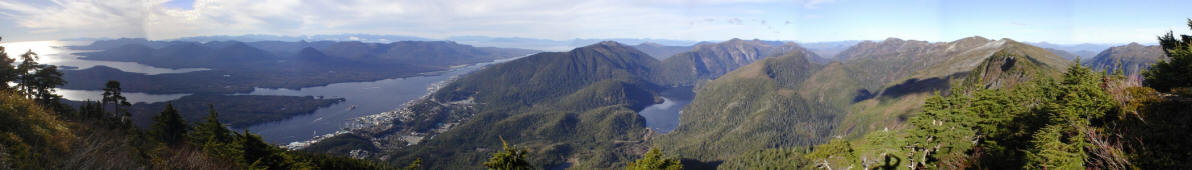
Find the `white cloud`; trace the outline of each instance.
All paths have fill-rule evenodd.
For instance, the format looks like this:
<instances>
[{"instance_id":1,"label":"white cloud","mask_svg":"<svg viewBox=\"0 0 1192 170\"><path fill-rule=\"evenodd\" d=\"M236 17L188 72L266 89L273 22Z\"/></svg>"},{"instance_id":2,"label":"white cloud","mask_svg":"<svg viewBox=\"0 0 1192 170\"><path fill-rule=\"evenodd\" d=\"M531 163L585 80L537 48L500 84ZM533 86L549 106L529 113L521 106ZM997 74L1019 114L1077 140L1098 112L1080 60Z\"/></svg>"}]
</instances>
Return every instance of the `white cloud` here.
<instances>
[{"instance_id":1,"label":"white cloud","mask_svg":"<svg viewBox=\"0 0 1192 170\"><path fill-rule=\"evenodd\" d=\"M143 20L146 11L142 1L132 0L112 0L108 1L52 1L47 5L41 6L34 4L0 1L0 11L8 18L20 26L32 29L34 33L63 33L71 35L98 35L121 36L143 36Z\"/></svg>"},{"instance_id":2,"label":"white cloud","mask_svg":"<svg viewBox=\"0 0 1192 170\"><path fill-rule=\"evenodd\" d=\"M166 8L162 5L170 0L58 0L51 3L38 3L0 1L0 20L12 20L22 27L50 38L99 37L144 37L152 39L165 39L190 36L211 35L267 34L296 35L351 33L397 34L439 38L462 35L512 36L559 39L605 37L631 37L712 40L735 37L752 38L772 36L759 31L740 33L733 35L709 34L697 31L706 31L717 33L767 29L766 25L741 24L744 19L749 21L782 18L765 18L769 11L747 10L743 9L720 11L726 4L780 3L806 7L814 7L832 0L674 0L655 1L617 0L567 1L531 0L439 0L435 1L407 0L194 0L193 9ZM729 22L707 23L698 22L711 19Z\"/></svg>"}]
</instances>

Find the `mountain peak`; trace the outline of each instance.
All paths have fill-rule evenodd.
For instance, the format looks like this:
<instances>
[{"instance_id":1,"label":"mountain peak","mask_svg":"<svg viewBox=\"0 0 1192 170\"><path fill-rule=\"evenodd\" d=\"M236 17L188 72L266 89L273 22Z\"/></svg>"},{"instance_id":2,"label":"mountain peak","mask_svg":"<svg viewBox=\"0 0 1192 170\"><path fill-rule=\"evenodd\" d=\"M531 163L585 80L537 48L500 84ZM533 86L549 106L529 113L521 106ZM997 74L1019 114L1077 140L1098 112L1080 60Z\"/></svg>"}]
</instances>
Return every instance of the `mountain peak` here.
<instances>
[{"instance_id":1,"label":"mountain peak","mask_svg":"<svg viewBox=\"0 0 1192 170\"><path fill-rule=\"evenodd\" d=\"M644 42L642 43L641 43L637 46L644 46L655 47L659 47L664 46L664 45L652 42Z\"/></svg>"},{"instance_id":2,"label":"mountain peak","mask_svg":"<svg viewBox=\"0 0 1192 170\"><path fill-rule=\"evenodd\" d=\"M892 37L890 37L886 39L881 42L900 42L905 40L903 40L898 38Z\"/></svg>"},{"instance_id":3,"label":"mountain peak","mask_svg":"<svg viewBox=\"0 0 1192 170\"><path fill-rule=\"evenodd\" d=\"M622 47L626 46L618 42L614 41L602 41L597 44L603 46L616 47Z\"/></svg>"},{"instance_id":4,"label":"mountain peak","mask_svg":"<svg viewBox=\"0 0 1192 170\"><path fill-rule=\"evenodd\" d=\"M981 36L971 36L973 37L968 37L957 40L954 42L988 42L993 40L991 40Z\"/></svg>"}]
</instances>

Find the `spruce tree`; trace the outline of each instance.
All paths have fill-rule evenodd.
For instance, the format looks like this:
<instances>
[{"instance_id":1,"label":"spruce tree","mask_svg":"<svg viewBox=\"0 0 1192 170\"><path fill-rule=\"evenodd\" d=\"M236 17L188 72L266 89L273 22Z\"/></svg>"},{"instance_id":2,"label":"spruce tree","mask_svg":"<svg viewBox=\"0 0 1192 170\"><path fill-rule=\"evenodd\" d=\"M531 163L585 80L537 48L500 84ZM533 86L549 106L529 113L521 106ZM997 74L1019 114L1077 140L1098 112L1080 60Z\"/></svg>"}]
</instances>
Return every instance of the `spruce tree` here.
<instances>
[{"instance_id":1,"label":"spruce tree","mask_svg":"<svg viewBox=\"0 0 1192 170\"><path fill-rule=\"evenodd\" d=\"M188 129L186 122L182 119L177 110L176 111L170 102L166 106L165 110L153 118L154 122L149 133L161 141L170 144L176 144L183 141L185 134Z\"/></svg>"},{"instance_id":2,"label":"spruce tree","mask_svg":"<svg viewBox=\"0 0 1192 170\"><path fill-rule=\"evenodd\" d=\"M197 124L190 135L191 140L197 143L201 143L205 142L209 140L214 140L214 142L225 143L231 142L231 131L226 128L218 119L219 116L215 109L213 105L209 105L209 113L206 117L204 121Z\"/></svg>"},{"instance_id":3,"label":"spruce tree","mask_svg":"<svg viewBox=\"0 0 1192 170\"><path fill-rule=\"evenodd\" d=\"M1192 35L1182 35L1177 39L1170 30L1166 35L1161 36L1158 38L1168 60L1160 60L1143 73L1145 85L1153 88L1161 92L1169 92L1182 89L1182 93L1186 94L1190 91L1188 88L1192 87ZM1192 19L1188 19L1188 26L1192 29Z\"/></svg>"},{"instance_id":4,"label":"spruce tree","mask_svg":"<svg viewBox=\"0 0 1192 170\"><path fill-rule=\"evenodd\" d=\"M0 90L10 90L11 87L6 83L16 81L18 74L17 69L11 66L15 63L15 59L9 58L7 52L3 46L0 46Z\"/></svg>"},{"instance_id":5,"label":"spruce tree","mask_svg":"<svg viewBox=\"0 0 1192 170\"><path fill-rule=\"evenodd\" d=\"M106 107L107 103L112 103L114 106L114 110L113 117L118 117L121 122L126 122L127 117L119 106L132 106L123 95L122 97L122 90L120 82L113 80L109 80L105 85L103 95L101 102L101 109L106 111Z\"/></svg>"},{"instance_id":6,"label":"spruce tree","mask_svg":"<svg viewBox=\"0 0 1192 170\"><path fill-rule=\"evenodd\" d=\"M40 65L36 60L39 58L37 54L30 50L25 53L21 55L22 62L18 64L16 69L17 75L17 90L19 93L27 98L32 98L34 93L34 89L33 84L35 84L36 78L34 74Z\"/></svg>"}]
</instances>

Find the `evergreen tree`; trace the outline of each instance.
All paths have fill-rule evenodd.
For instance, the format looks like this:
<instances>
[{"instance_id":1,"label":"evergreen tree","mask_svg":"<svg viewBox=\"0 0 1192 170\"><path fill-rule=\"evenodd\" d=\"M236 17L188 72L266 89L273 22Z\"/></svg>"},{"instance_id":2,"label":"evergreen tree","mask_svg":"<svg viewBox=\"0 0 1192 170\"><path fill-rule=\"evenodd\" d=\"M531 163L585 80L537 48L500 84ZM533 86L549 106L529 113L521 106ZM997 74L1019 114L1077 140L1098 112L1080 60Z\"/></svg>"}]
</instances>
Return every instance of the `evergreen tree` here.
<instances>
[{"instance_id":1,"label":"evergreen tree","mask_svg":"<svg viewBox=\"0 0 1192 170\"><path fill-rule=\"evenodd\" d=\"M125 113L121 110L120 106L132 106L127 100L121 93L122 90L120 86L120 82L113 80L109 80L105 85L105 86L101 103L101 109L106 111L106 107L107 103L112 103L114 106L114 110L113 117L118 117L121 122L126 122L127 117Z\"/></svg>"},{"instance_id":2,"label":"evergreen tree","mask_svg":"<svg viewBox=\"0 0 1192 170\"><path fill-rule=\"evenodd\" d=\"M1192 87L1192 43L1192 35L1182 35L1177 39L1170 30L1166 35L1160 36L1158 39L1168 59L1159 61L1143 72L1144 78L1144 84L1161 92L1170 92L1168 91L1183 89L1183 93L1187 94L1190 90L1186 88ZM1188 26L1192 29L1192 19L1188 19Z\"/></svg>"},{"instance_id":3,"label":"evergreen tree","mask_svg":"<svg viewBox=\"0 0 1192 170\"><path fill-rule=\"evenodd\" d=\"M626 169L631 170L677 170L682 169L682 165L680 161L676 158L671 158L665 157L657 147L650 149L642 158L630 163L629 164Z\"/></svg>"},{"instance_id":4,"label":"evergreen tree","mask_svg":"<svg viewBox=\"0 0 1192 170\"><path fill-rule=\"evenodd\" d=\"M490 169L501 170L522 170L533 169L533 168L526 159L525 157L527 153L525 150L518 149L511 147L502 139L503 150L493 154L493 156L487 161L482 164Z\"/></svg>"},{"instance_id":5,"label":"evergreen tree","mask_svg":"<svg viewBox=\"0 0 1192 170\"><path fill-rule=\"evenodd\" d=\"M910 131L907 143L909 168L914 169L920 166L932 167L938 165L937 162L945 162L951 165L960 161L968 150L973 147L973 142L977 137L973 127L978 120L973 111L969 110L971 98L965 94L953 92L955 94L944 97L934 97L927 99L923 107L923 112L911 119L910 124L914 126ZM960 167L935 167L939 168L952 169Z\"/></svg>"},{"instance_id":6,"label":"evergreen tree","mask_svg":"<svg viewBox=\"0 0 1192 170\"><path fill-rule=\"evenodd\" d=\"M154 122L150 130L150 134L157 138L160 141L171 144L176 144L183 141L185 134L188 129L186 122L182 119L177 110L175 110L172 104L167 104L165 110L153 118Z\"/></svg>"},{"instance_id":7,"label":"evergreen tree","mask_svg":"<svg viewBox=\"0 0 1192 170\"><path fill-rule=\"evenodd\" d=\"M220 143L226 143L231 142L231 131L226 128L218 119L219 116L215 109L213 105L209 105L209 113L206 117L204 122L197 123L189 137L190 136L191 141L200 142L205 142L209 140L213 140Z\"/></svg>"},{"instance_id":8,"label":"evergreen tree","mask_svg":"<svg viewBox=\"0 0 1192 170\"><path fill-rule=\"evenodd\" d=\"M252 169L260 168L269 169L290 169L285 166L286 164L285 158L281 154L280 149L264 142L260 136L251 133L246 130L239 138L238 145L239 157L241 161L240 163Z\"/></svg>"},{"instance_id":9,"label":"evergreen tree","mask_svg":"<svg viewBox=\"0 0 1192 170\"><path fill-rule=\"evenodd\" d=\"M30 83L32 88L32 95L35 100L36 101L44 106L54 108L58 107L60 104L61 95L55 94L55 88L62 85L66 84L66 81L62 79L63 73L58 71L58 67L51 65L40 65L33 76L34 81Z\"/></svg>"},{"instance_id":10,"label":"evergreen tree","mask_svg":"<svg viewBox=\"0 0 1192 170\"><path fill-rule=\"evenodd\" d=\"M27 98L32 98L34 93L34 89L33 85L36 81L35 73L40 65L36 60L40 57L31 50L21 55L22 62L18 64L16 69L17 75L17 91L22 95Z\"/></svg>"},{"instance_id":11,"label":"evergreen tree","mask_svg":"<svg viewBox=\"0 0 1192 170\"><path fill-rule=\"evenodd\" d=\"M6 89L11 90L7 82L13 82L17 80L18 74L17 69L11 66L15 63L15 60L9 57L4 47L0 45L0 90L4 90Z\"/></svg>"},{"instance_id":12,"label":"evergreen tree","mask_svg":"<svg viewBox=\"0 0 1192 170\"><path fill-rule=\"evenodd\" d=\"M1086 157L1084 150L1085 141L1083 133L1073 133L1069 126L1063 125L1051 125L1041 130L1034 135L1035 140L1032 140L1032 146L1026 156L1027 162L1027 169L1085 169L1084 165L1084 161Z\"/></svg>"}]
</instances>

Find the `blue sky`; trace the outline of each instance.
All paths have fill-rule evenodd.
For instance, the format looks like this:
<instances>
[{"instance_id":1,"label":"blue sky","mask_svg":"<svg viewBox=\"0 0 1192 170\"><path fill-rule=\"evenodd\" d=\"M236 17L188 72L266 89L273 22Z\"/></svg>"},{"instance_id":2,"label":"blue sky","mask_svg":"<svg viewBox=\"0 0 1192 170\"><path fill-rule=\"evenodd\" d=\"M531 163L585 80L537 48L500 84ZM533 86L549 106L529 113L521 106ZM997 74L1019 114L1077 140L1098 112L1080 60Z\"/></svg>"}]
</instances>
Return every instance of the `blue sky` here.
<instances>
[{"instance_id":1,"label":"blue sky","mask_svg":"<svg viewBox=\"0 0 1192 170\"><path fill-rule=\"evenodd\" d=\"M1044 41L1063 44L1094 43L1154 42L1155 36L1170 30L1187 34L1186 18L1192 17L1182 9L1192 6L1192 1L958 1L924 0L889 1L869 0L596 0L574 1L516 0L491 1L475 0L212 0L113 0L101 1L79 0L0 0L0 27L0 34L8 41L41 40L88 37L143 37L153 39L166 39L191 36L260 34L283 35L300 35L358 33L407 35L434 38L471 35L537 38L562 40L576 38L644 38L713 41L733 38L801 41L805 42L847 40L878 40L890 37L932 41L948 41L973 36L1035 42Z\"/></svg>"}]
</instances>

